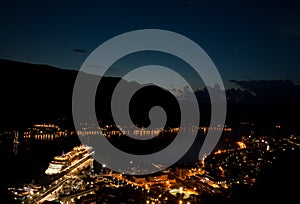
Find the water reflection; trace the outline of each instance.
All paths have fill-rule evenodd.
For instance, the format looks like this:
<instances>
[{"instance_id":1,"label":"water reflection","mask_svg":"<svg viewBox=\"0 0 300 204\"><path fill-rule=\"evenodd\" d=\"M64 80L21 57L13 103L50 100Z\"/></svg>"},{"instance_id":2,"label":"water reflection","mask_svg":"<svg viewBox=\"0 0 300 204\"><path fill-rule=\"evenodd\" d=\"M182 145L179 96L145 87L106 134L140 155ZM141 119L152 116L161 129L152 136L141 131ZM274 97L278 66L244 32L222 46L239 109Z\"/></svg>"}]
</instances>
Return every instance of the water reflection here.
<instances>
[{"instance_id":1,"label":"water reflection","mask_svg":"<svg viewBox=\"0 0 300 204\"><path fill-rule=\"evenodd\" d=\"M16 156L17 155L19 143L20 143L19 140L19 132L17 131L13 131L15 132L14 136L13 145L13 152Z\"/></svg>"},{"instance_id":2,"label":"water reflection","mask_svg":"<svg viewBox=\"0 0 300 204\"><path fill-rule=\"evenodd\" d=\"M62 137L66 137L68 135L68 131L66 130L62 130L62 128L54 124L36 124L32 126L34 127L28 128L28 130L26 131L24 131L23 135L24 139L30 139L32 138L38 140L49 140L53 141L54 140Z\"/></svg>"}]
</instances>

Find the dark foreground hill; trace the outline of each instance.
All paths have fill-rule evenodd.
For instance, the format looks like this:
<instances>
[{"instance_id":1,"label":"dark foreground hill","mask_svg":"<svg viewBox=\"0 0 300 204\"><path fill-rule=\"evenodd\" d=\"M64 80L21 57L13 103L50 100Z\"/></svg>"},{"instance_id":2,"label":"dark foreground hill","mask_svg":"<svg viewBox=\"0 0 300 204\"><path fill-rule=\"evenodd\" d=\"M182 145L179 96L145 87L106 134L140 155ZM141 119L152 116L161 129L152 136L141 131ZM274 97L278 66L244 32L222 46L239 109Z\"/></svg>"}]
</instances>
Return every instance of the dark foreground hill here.
<instances>
[{"instance_id":1,"label":"dark foreground hill","mask_svg":"<svg viewBox=\"0 0 300 204\"><path fill-rule=\"evenodd\" d=\"M72 88L77 72L75 71L59 69L45 65L30 64L12 61L0 60L0 83L1 103L0 112L1 110L0 127L4 128L11 127L25 127L33 122L47 120L55 118L60 118L68 115L71 109L70 103L70 99L72 95Z\"/></svg>"}]
</instances>

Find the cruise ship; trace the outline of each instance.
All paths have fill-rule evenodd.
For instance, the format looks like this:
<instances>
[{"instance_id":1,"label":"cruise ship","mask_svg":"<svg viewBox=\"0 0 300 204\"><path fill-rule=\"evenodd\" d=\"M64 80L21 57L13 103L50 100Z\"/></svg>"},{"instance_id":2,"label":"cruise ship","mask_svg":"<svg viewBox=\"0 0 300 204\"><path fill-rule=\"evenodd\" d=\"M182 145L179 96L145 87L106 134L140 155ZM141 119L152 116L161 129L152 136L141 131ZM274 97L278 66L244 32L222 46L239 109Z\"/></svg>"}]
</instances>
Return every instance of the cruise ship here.
<instances>
[{"instance_id":1,"label":"cruise ship","mask_svg":"<svg viewBox=\"0 0 300 204\"><path fill-rule=\"evenodd\" d=\"M86 161L90 158L91 158L94 153L94 151L92 151L92 147L83 145L79 145L81 146L76 146L70 151L59 156L55 156L49 165L45 172L45 174L50 175L57 175L67 171L71 170L76 167L81 163L87 162Z\"/></svg>"}]
</instances>

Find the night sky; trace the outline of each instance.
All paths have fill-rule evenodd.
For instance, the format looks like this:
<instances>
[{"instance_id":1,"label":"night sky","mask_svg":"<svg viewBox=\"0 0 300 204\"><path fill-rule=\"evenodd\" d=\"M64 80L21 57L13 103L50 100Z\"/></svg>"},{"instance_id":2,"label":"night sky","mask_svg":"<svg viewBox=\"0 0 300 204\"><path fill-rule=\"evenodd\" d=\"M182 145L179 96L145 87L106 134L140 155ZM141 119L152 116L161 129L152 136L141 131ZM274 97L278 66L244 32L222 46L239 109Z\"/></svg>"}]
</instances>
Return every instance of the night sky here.
<instances>
[{"instance_id":1,"label":"night sky","mask_svg":"<svg viewBox=\"0 0 300 204\"><path fill-rule=\"evenodd\" d=\"M300 4L296 1L207 1L194 0L162 1L124 1L108 0L106 1L46 1L2 1L0 8L0 58L26 62L46 64L67 69L79 69L86 58L94 49L107 40L122 33L138 29L160 29L169 30L184 35L199 44L208 54L214 62L224 80L264 80L287 79L299 83L300 79Z\"/></svg>"}]
</instances>

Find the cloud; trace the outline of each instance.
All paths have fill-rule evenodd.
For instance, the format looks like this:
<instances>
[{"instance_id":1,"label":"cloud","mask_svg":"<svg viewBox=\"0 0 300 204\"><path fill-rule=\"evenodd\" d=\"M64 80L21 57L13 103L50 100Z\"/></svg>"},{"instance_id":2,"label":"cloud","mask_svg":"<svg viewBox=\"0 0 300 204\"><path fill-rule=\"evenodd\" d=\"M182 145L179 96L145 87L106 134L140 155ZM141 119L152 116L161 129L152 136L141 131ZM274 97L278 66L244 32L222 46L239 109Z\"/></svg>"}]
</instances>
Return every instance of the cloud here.
<instances>
[{"instance_id":1,"label":"cloud","mask_svg":"<svg viewBox=\"0 0 300 204\"><path fill-rule=\"evenodd\" d=\"M99 69L105 69L107 68L96 65L91 64L87 64L86 66L90 67L96 70ZM107 71L113 72L117 72L119 70L111 68Z\"/></svg>"},{"instance_id":2,"label":"cloud","mask_svg":"<svg viewBox=\"0 0 300 204\"><path fill-rule=\"evenodd\" d=\"M87 51L83 49L78 48L74 48L73 51L77 53L87 53Z\"/></svg>"},{"instance_id":3,"label":"cloud","mask_svg":"<svg viewBox=\"0 0 300 204\"><path fill-rule=\"evenodd\" d=\"M198 1L194 0L191 0L187 1L187 4L192 5L192 6L198 3Z\"/></svg>"}]
</instances>

